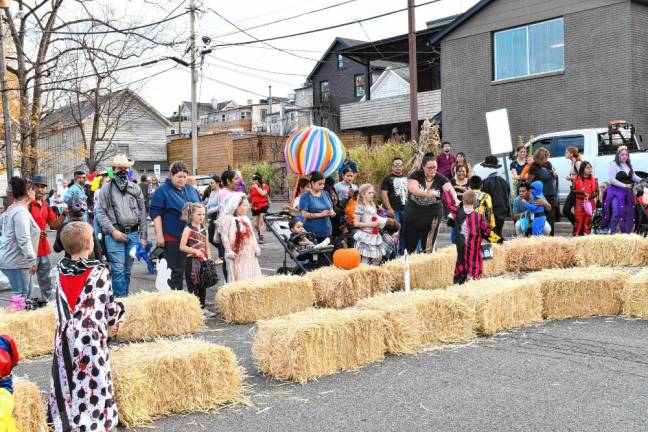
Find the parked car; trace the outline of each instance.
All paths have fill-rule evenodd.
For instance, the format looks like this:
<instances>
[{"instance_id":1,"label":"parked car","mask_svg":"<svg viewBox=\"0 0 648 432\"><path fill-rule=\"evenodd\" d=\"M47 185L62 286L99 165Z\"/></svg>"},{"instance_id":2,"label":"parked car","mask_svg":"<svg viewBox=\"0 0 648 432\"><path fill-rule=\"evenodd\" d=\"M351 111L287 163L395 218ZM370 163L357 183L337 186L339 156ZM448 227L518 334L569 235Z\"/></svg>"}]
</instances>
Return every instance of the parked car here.
<instances>
[{"instance_id":1,"label":"parked car","mask_svg":"<svg viewBox=\"0 0 648 432\"><path fill-rule=\"evenodd\" d=\"M204 192L207 187L208 187L211 180L211 176L194 176L195 179L197 183L197 188L200 195L201 197Z\"/></svg>"},{"instance_id":2,"label":"parked car","mask_svg":"<svg viewBox=\"0 0 648 432\"><path fill-rule=\"evenodd\" d=\"M618 146L626 145L630 153L633 167L638 176L643 178L648 177L648 154L646 148L642 147L642 139L635 134L632 126L628 124L628 128L618 128L618 132L610 138L610 128L598 128L573 130L543 134L526 143L530 155L540 147L544 147L549 151L551 156L549 160L558 173L558 197L561 204L567 198L571 184L566 179L570 170L571 162L565 158L565 151L567 147L573 146L579 149L583 160L592 163L594 175L601 182L607 182L609 166L614 159ZM510 181L510 172L508 168L512 159L507 157L503 166L497 170L499 175ZM479 173L483 170L482 163L475 165L474 172Z\"/></svg>"}]
</instances>

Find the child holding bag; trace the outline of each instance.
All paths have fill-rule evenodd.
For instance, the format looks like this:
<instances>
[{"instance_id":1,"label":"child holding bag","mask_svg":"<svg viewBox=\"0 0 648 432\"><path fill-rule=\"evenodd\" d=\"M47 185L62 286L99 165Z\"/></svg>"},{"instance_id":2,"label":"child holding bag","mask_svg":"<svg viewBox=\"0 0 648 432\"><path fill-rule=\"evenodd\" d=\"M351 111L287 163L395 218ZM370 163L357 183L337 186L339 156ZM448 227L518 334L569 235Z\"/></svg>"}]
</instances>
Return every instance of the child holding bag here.
<instances>
[{"instance_id":1,"label":"child holding bag","mask_svg":"<svg viewBox=\"0 0 648 432\"><path fill-rule=\"evenodd\" d=\"M374 187L370 184L362 184L359 189L357 204L354 211L354 227L360 228L354 235L355 247L360 253L364 262L375 265L379 265L388 251L388 245L385 243L380 230L387 224L387 218L378 216L376 207L374 203L375 192Z\"/></svg>"},{"instance_id":2,"label":"child holding bag","mask_svg":"<svg viewBox=\"0 0 648 432\"><path fill-rule=\"evenodd\" d=\"M596 203L598 195L598 183L596 178L592 174L592 165L584 160L581 164L578 175L573 178L573 187L576 199L576 202L574 210L576 222L573 234L575 236L589 235L591 231L593 210L596 208Z\"/></svg>"}]
</instances>

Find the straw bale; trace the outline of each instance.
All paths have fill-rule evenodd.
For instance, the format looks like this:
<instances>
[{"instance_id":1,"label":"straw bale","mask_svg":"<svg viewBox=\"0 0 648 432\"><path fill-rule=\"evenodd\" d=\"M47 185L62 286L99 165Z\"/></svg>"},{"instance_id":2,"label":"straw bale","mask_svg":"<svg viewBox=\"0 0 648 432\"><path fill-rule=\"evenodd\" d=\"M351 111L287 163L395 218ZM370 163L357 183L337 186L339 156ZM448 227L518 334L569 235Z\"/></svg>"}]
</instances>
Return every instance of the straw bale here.
<instances>
[{"instance_id":1,"label":"straw bale","mask_svg":"<svg viewBox=\"0 0 648 432\"><path fill-rule=\"evenodd\" d=\"M140 341L149 340L159 337L177 336L196 332L204 327L204 318L198 298L194 295L184 291L169 291L165 292L143 292L118 300L124 303L126 311L124 319L116 338L121 341Z\"/></svg>"},{"instance_id":2,"label":"straw bale","mask_svg":"<svg viewBox=\"0 0 648 432\"><path fill-rule=\"evenodd\" d=\"M619 314L621 307L621 301L620 294L629 275L623 271L597 267L555 270L546 270L529 275L529 279L540 281L543 300L543 316L547 319L560 319L576 317L615 315Z\"/></svg>"},{"instance_id":3,"label":"straw bale","mask_svg":"<svg viewBox=\"0 0 648 432\"><path fill-rule=\"evenodd\" d=\"M410 285L412 289L441 289L453 284L453 280L454 270L456 262L456 252L449 248L445 248L440 251L429 254L422 253L409 256L410 272ZM392 276L392 282L394 290L400 290L404 288L404 272L403 257L389 262L383 266Z\"/></svg>"},{"instance_id":4,"label":"straw bale","mask_svg":"<svg viewBox=\"0 0 648 432\"><path fill-rule=\"evenodd\" d=\"M307 278L312 281L316 300L319 306L339 309L354 305L361 299L373 296L377 294L392 291L392 277L389 271L381 267L362 264L358 267L350 270L341 270L335 267L326 267L307 274Z\"/></svg>"},{"instance_id":5,"label":"straw bale","mask_svg":"<svg viewBox=\"0 0 648 432\"><path fill-rule=\"evenodd\" d=\"M412 353L429 347L447 343L463 341L474 338L475 319L473 310L457 296L441 290L427 291L420 290L407 293L401 292L384 294L358 302L357 307L363 309L378 310L385 320L385 341L387 352L393 354Z\"/></svg>"},{"instance_id":6,"label":"straw bale","mask_svg":"<svg viewBox=\"0 0 648 432\"><path fill-rule=\"evenodd\" d=\"M111 363L120 422L129 428L146 425L156 418L174 413L191 412L204 412L215 409L223 404L241 401L242 395L242 372L232 351L228 348L198 339L185 339L174 341L160 341L127 345L111 349Z\"/></svg>"},{"instance_id":7,"label":"straw bale","mask_svg":"<svg viewBox=\"0 0 648 432\"><path fill-rule=\"evenodd\" d=\"M517 273L547 269L572 267L574 263L575 249L575 244L566 238L556 237L548 237L540 236L510 240L504 243L504 247L506 251L507 271Z\"/></svg>"},{"instance_id":8,"label":"straw bale","mask_svg":"<svg viewBox=\"0 0 648 432\"><path fill-rule=\"evenodd\" d=\"M627 280L621 293L622 307L622 311L623 315L631 317L637 317L643 319L648 319L648 270L643 270L643 271L631 277Z\"/></svg>"},{"instance_id":9,"label":"straw bale","mask_svg":"<svg viewBox=\"0 0 648 432\"><path fill-rule=\"evenodd\" d=\"M13 311L0 314L0 334L6 334L11 335L19 349L21 357L25 358L29 358L51 353L53 350L53 344L56 325L56 320L53 306L30 311Z\"/></svg>"},{"instance_id":10,"label":"straw bale","mask_svg":"<svg viewBox=\"0 0 648 432\"><path fill-rule=\"evenodd\" d=\"M643 237L636 234L617 234L613 235L594 235L572 238L576 250L575 259L576 266L581 267L593 266L616 267L626 266L633 267L640 267L648 265L648 241Z\"/></svg>"},{"instance_id":11,"label":"straw bale","mask_svg":"<svg viewBox=\"0 0 648 432\"><path fill-rule=\"evenodd\" d=\"M542 321L542 298L539 282L531 280L517 280L501 278L488 278L449 288L448 291L457 295L471 306L475 312L477 321L477 331L483 335L490 335L499 332Z\"/></svg>"},{"instance_id":12,"label":"straw bale","mask_svg":"<svg viewBox=\"0 0 648 432\"><path fill-rule=\"evenodd\" d=\"M313 306L314 300L312 283L309 279L297 276L261 276L251 279L227 284L218 291L216 298L218 306L224 320L230 323L252 323L262 319L267 319L295 312L302 311Z\"/></svg>"},{"instance_id":13,"label":"straw bale","mask_svg":"<svg viewBox=\"0 0 648 432\"><path fill-rule=\"evenodd\" d=\"M379 312L362 310L311 309L310 310L260 322L254 339L253 350L257 366L260 371L278 379L289 380L303 383L307 381L343 370L351 369L384 360L385 344L385 324Z\"/></svg>"},{"instance_id":14,"label":"straw bale","mask_svg":"<svg viewBox=\"0 0 648 432\"><path fill-rule=\"evenodd\" d=\"M491 246L493 254L493 258L488 260L484 260L484 269L483 267L482 277L490 277L501 276L507 272L507 262L508 258L507 249L502 245L496 244L492 244Z\"/></svg>"},{"instance_id":15,"label":"straw bale","mask_svg":"<svg viewBox=\"0 0 648 432\"><path fill-rule=\"evenodd\" d=\"M46 418L46 413L44 401L41 393L39 389L35 384L28 380L23 378L16 378L14 381L14 410L13 417L18 431L23 432L47 432L48 428Z\"/></svg>"}]
</instances>

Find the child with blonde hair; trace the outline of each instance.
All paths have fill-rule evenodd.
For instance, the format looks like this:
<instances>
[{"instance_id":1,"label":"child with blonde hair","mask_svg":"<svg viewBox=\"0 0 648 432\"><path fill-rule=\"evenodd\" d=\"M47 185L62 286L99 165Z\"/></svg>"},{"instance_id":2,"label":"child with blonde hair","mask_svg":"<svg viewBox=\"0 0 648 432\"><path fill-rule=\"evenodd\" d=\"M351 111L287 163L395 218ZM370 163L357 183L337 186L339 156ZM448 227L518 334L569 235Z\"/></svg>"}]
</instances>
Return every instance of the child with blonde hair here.
<instances>
[{"instance_id":1,"label":"child with blonde hair","mask_svg":"<svg viewBox=\"0 0 648 432\"><path fill-rule=\"evenodd\" d=\"M360 253L364 262L376 265L380 264L384 257L388 251L388 246L385 242L381 233L381 229L387 224L387 219L378 215L376 206L374 202L375 196L375 191L373 185L369 184L362 184L359 188L357 202L354 212L354 227L359 229L354 235L355 247Z\"/></svg>"}]
</instances>

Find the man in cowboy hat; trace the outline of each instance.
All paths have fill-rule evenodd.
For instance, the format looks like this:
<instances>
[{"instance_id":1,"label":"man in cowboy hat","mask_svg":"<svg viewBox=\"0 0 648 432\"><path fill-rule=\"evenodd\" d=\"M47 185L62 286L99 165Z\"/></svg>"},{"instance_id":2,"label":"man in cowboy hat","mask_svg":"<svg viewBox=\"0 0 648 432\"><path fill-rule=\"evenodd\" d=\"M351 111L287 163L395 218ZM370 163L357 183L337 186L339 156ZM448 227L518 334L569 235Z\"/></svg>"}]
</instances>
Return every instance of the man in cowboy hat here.
<instances>
[{"instance_id":1,"label":"man in cowboy hat","mask_svg":"<svg viewBox=\"0 0 648 432\"><path fill-rule=\"evenodd\" d=\"M111 264L113 290L116 297L126 297L128 293L132 265L133 261L129 253L139 240L146 247L147 241L146 210L142 192L138 185L128 179L128 170L134 164L125 155L119 154L114 157L112 164L114 178L102 188L102 192L97 195L95 201L95 208L96 218L104 239L107 256Z\"/></svg>"},{"instance_id":2,"label":"man in cowboy hat","mask_svg":"<svg viewBox=\"0 0 648 432\"><path fill-rule=\"evenodd\" d=\"M34 175L32 179L35 192L35 199L29 205L29 209L32 216L41 231L40 237L37 250L37 277L42 300L46 303L51 297L51 283L50 276L51 266L50 255L52 251L47 238L46 226L48 225L53 229L58 229L63 222L64 214L57 218L45 198L47 191L47 181L44 175Z\"/></svg>"}]
</instances>

